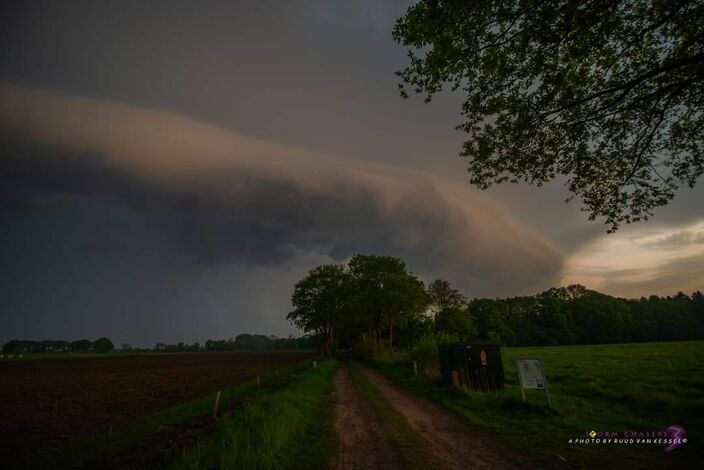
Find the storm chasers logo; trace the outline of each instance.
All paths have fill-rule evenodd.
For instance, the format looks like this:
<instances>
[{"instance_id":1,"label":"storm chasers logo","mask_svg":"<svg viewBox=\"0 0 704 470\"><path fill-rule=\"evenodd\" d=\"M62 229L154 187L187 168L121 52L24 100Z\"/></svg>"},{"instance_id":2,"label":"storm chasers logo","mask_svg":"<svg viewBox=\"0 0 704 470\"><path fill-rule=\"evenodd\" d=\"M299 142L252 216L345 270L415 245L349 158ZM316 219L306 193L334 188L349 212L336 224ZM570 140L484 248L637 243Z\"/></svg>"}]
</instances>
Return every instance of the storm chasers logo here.
<instances>
[{"instance_id":1,"label":"storm chasers logo","mask_svg":"<svg viewBox=\"0 0 704 470\"><path fill-rule=\"evenodd\" d=\"M664 431L597 431L593 430L585 432L583 436L575 438L571 438L568 443L577 445L665 445L664 451L669 452L687 443L687 437L684 427L677 425L671 425Z\"/></svg>"},{"instance_id":2,"label":"storm chasers logo","mask_svg":"<svg viewBox=\"0 0 704 470\"><path fill-rule=\"evenodd\" d=\"M668 427L666 431L667 437L673 441L667 445L664 452L669 452L683 445L687 442L687 439L685 431L683 426L678 425L673 425Z\"/></svg>"}]
</instances>

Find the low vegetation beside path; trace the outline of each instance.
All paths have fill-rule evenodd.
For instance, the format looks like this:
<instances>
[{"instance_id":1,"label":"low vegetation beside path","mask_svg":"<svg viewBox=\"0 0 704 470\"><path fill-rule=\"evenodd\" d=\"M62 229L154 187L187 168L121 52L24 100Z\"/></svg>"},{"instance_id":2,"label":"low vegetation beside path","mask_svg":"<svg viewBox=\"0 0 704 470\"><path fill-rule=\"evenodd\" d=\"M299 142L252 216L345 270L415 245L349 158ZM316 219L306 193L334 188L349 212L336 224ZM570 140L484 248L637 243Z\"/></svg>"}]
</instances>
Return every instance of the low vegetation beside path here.
<instances>
[{"instance_id":1,"label":"low vegetation beside path","mask_svg":"<svg viewBox=\"0 0 704 470\"><path fill-rule=\"evenodd\" d=\"M202 469L206 468L229 469L288 469L306 469L327 468L328 460L336 445L336 436L334 432L332 408L328 400L331 392L333 374L338 364L333 358L320 363L318 368L309 368L293 373L284 387L258 393L246 408L221 422L214 432L200 440L172 465L176 469Z\"/></svg>"},{"instance_id":2,"label":"low vegetation beside path","mask_svg":"<svg viewBox=\"0 0 704 470\"><path fill-rule=\"evenodd\" d=\"M704 460L704 400L701 393L704 388L704 377L699 366L704 350L704 341L627 344L502 349L507 385L503 392L487 394L461 390L442 385L435 376L427 377L421 372L437 370L435 364L420 364L420 376L414 378L411 361L424 358L418 351L369 360L395 383L464 416L515 447L548 459L559 460L576 467L617 466L652 468L689 468ZM664 453L663 446L603 446L569 444L569 439L583 437L587 431L663 431L672 424L682 425L687 432L688 444L669 453ZM541 391L529 391L526 404L522 402L516 379L515 358L523 356L540 357L544 361L553 407L547 407L545 394Z\"/></svg>"}]
</instances>

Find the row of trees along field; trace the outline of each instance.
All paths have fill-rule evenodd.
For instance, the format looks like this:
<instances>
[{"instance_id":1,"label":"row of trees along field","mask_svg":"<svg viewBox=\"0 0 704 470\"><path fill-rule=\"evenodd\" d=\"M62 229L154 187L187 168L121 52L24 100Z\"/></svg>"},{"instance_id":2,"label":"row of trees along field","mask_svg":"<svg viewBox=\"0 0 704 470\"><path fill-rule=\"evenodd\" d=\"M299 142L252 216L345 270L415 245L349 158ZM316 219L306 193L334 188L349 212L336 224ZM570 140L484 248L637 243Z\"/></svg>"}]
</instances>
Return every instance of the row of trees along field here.
<instances>
[{"instance_id":1,"label":"row of trees along field","mask_svg":"<svg viewBox=\"0 0 704 470\"><path fill-rule=\"evenodd\" d=\"M197 342L191 344L182 342L176 344L158 343L151 349L136 349L127 343L121 346L122 351L187 352L220 351L288 349L315 349L315 343L311 337L292 337L280 338L273 335L249 334L240 334L233 338L222 340L208 340L202 345ZM12 339L3 345L2 350L3 354L25 354L64 353L106 353L112 351L115 346L108 338L103 337L95 341L85 340L70 341L56 340L49 340L37 341Z\"/></svg>"},{"instance_id":2,"label":"row of trees along field","mask_svg":"<svg viewBox=\"0 0 704 470\"><path fill-rule=\"evenodd\" d=\"M704 337L704 296L698 291L690 296L680 293L674 296L633 299L617 298L591 290L579 285L550 289L536 295L497 299L468 299L446 281L438 279L426 286L409 270L401 259L389 256L355 255L346 265L329 264L316 267L296 284L291 298L294 310L286 317L296 326L315 337L322 352L329 354L341 347L348 347L362 341L410 349L420 338L434 334L447 334L458 338L492 340L508 346L549 345L695 339Z\"/></svg>"},{"instance_id":3,"label":"row of trees along field","mask_svg":"<svg viewBox=\"0 0 704 470\"><path fill-rule=\"evenodd\" d=\"M190 344L186 343L171 344L157 343L154 347L153 351L164 352L182 352L189 351L193 352L204 351L226 351L249 350L295 349L314 349L315 345L312 339L308 337L298 337L290 336L285 338L281 338L274 335L248 334L240 334L233 338L218 340L208 340L202 345L198 342Z\"/></svg>"},{"instance_id":4,"label":"row of trees along field","mask_svg":"<svg viewBox=\"0 0 704 470\"><path fill-rule=\"evenodd\" d=\"M33 354L56 353L87 353L91 352L102 353L107 353L114 349L112 341L105 336L94 341L85 339L73 341L53 340L32 341L30 340L18 340L14 339L9 341L3 345L2 350L3 354Z\"/></svg>"}]
</instances>

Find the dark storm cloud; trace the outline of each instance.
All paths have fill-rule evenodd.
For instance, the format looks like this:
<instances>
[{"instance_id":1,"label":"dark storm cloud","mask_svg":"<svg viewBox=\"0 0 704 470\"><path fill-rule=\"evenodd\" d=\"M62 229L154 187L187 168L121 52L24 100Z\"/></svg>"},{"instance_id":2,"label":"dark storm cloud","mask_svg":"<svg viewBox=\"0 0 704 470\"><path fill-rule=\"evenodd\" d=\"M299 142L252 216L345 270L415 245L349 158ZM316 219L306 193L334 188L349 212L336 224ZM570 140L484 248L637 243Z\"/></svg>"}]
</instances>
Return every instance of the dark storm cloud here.
<instances>
[{"instance_id":1,"label":"dark storm cloud","mask_svg":"<svg viewBox=\"0 0 704 470\"><path fill-rule=\"evenodd\" d=\"M181 251L209 263L233 260L259 264L282 263L311 252L341 260L357 252L384 252L406 257L412 268L425 275L444 275L480 294L510 293L540 288L555 281L561 269L561 256L545 239L518 223L476 191L415 171L316 153L246 137L177 115L139 108L115 102L61 96L49 92L29 90L6 83L0 86L0 126L5 136L2 173L14 181L14 193L73 193L113 198L138 210L145 211L180 235Z\"/></svg>"},{"instance_id":2,"label":"dark storm cloud","mask_svg":"<svg viewBox=\"0 0 704 470\"><path fill-rule=\"evenodd\" d=\"M465 181L464 161L456 157L465 135L452 129L458 121L462 94L442 93L428 106L419 99L399 100L394 72L408 62L404 50L390 38L394 22L413 1L353 1L306 0L241 2L123 1L40 1L0 1L0 79L68 92L76 95L107 97L152 108L172 110L267 140L282 142L327 153L416 168L455 181ZM499 185L486 193L521 222L538 230L568 256L603 234L607 227L587 220L577 201L563 204L568 194L560 182L536 188L525 185ZM691 189L682 188L673 203L657 210L651 224L677 226L701 219L704 184Z\"/></svg>"}]
</instances>

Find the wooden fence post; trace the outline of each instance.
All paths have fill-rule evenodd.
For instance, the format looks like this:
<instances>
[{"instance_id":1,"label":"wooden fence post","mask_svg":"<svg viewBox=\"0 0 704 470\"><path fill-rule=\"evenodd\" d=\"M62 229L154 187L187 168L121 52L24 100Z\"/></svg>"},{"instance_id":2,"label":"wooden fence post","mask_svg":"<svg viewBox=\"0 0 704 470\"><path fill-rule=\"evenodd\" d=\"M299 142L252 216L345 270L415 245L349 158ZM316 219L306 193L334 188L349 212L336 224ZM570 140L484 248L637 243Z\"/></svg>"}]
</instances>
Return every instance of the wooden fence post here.
<instances>
[{"instance_id":1,"label":"wooden fence post","mask_svg":"<svg viewBox=\"0 0 704 470\"><path fill-rule=\"evenodd\" d=\"M217 412L218 410L221 393L220 391L217 391L215 396L215 400L214 404L213 413L212 413L214 420L217 416Z\"/></svg>"},{"instance_id":2,"label":"wooden fence post","mask_svg":"<svg viewBox=\"0 0 704 470\"><path fill-rule=\"evenodd\" d=\"M452 372L452 382L455 387L459 387L461 386L459 372L454 370Z\"/></svg>"},{"instance_id":3,"label":"wooden fence post","mask_svg":"<svg viewBox=\"0 0 704 470\"><path fill-rule=\"evenodd\" d=\"M104 458L104 462L106 465L109 460L110 456L111 438L112 440L113 427L112 423L110 423L108 431Z\"/></svg>"}]
</instances>

